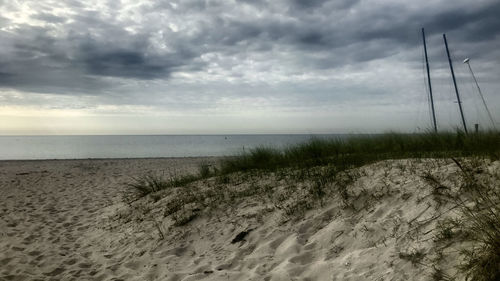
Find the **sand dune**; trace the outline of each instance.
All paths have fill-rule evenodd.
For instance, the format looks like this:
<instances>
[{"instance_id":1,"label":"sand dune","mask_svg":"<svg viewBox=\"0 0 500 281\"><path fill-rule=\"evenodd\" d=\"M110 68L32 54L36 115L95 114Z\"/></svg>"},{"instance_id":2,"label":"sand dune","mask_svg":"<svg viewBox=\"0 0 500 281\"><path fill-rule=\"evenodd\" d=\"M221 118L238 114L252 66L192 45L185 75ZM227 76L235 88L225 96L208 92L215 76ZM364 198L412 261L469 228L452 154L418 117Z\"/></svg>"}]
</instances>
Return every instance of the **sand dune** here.
<instances>
[{"instance_id":1,"label":"sand dune","mask_svg":"<svg viewBox=\"0 0 500 281\"><path fill-rule=\"evenodd\" d=\"M459 188L457 170L453 163L444 161L386 161L361 168L359 177L349 189L351 201L348 205L337 197L328 198L323 205L295 218L284 216L283 212L266 203L258 196L249 197L235 205L222 206L196 218L183 226L173 226L173 220L162 216L166 204L176 193L164 194L160 199L144 198L130 206L122 202L123 189L130 177L150 172L161 174L194 172L201 161L215 161L211 159L178 159L88 160L56 161L0 161L1 194L0 247L0 280L431 280L436 264L452 275L457 261L456 249L450 248L437 239L435 228L440 218L456 215L447 203L436 200L434 189L422 177L423 172L430 172L444 183ZM499 162L490 163L489 169L499 171ZM210 179L197 184L210 186L216 180ZM274 180L270 177L261 179L263 184Z\"/></svg>"}]
</instances>

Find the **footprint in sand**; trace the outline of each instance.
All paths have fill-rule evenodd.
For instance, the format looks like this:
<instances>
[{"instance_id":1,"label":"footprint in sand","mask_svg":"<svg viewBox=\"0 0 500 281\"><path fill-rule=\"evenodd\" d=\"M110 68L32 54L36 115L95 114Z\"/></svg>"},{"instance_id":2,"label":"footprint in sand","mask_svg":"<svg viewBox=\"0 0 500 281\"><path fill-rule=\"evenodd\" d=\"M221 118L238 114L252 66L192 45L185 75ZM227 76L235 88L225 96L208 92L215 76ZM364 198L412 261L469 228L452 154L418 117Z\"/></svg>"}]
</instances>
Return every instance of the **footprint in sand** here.
<instances>
[{"instance_id":1,"label":"footprint in sand","mask_svg":"<svg viewBox=\"0 0 500 281\"><path fill-rule=\"evenodd\" d=\"M125 267L130 269L132 270L136 270L140 268L140 264L139 262L131 261L132 262L128 262L124 264Z\"/></svg>"},{"instance_id":2,"label":"footprint in sand","mask_svg":"<svg viewBox=\"0 0 500 281\"><path fill-rule=\"evenodd\" d=\"M79 266L78 267L87 269L88 268L89 268L93 265L89 263L81 263L77 265Z\"/></svg>"},{"instance_id":3,"label":"footprint in sand","mask_svg":"<svg viewBox=\"0 0 500 281\"><path fill-rule=\"evenodd\" d=\"M4 267L5 266L8 264L9 264L10 261L14 259L12 258L3 258L5 259L1 259L0 262L0 266Z\"/></svg>"},{"instance_id":4,"label":"footprint in sand","mask_svg":"<svg viewBox=\"0 0 500 281\"><path fill-rule=\"evenodd\" d=\"M22 247L18 247L14 246L10 248L15 251L21 251L21 252L25 250L26 249Z\"/></svg>"},{"instance_id":5,"label":"footprint in sand","mask_svg":"<svg viewBox=\"0 0 500 281\"><path fill-rule=\"evenodd\" d=\"M269 244L270 248L274 250L275 250L287 239L288 235L281 235L281 236L277 238Z\"/></svg>"},{"instance_id":6,"label":"footprint in sand","mask_svg":"<svg viewBox=\"0 0 500 281\"><path fill-rule=\"evenodd\" d=\"M171 255L174 255L178 257L182 256L185 252L186 253L189 248L189 246L184 246L186 247L179 247L165 251L159 256L164 257Z\"/></svg>"},{"instance_id":7,"label":"footprint in sand","mask_svg":"<svg viewBox=\"0 0 500 281\"><path fill-rule=\"evenodd\" d=\"M41 254L41 252L39 251L32 251L27 253L29 254L27 255L33 256L37 256Z\"/></svg>"},{"instance_id":8,"label":"footprint in sand","mask_svg":"<svg viewBox=\"0 0 500 281\"><path fill-rule=\"evenodd\" d=\"M312 252L310 251L308 252L306 252L299 255L291 258L289 261L292 263L303 265L309 264L313 262L314 261L313 258L314 256Z\"/></svg>"},{"instance_id":9,"label":"footprint in sand","mask_svg":"<svg viewBox=\"0 0 500 281\"><path fill-rule=\"evenodd\" d=\"M77 259L73 259L75 258L67 260L64 262L66 265L72 265L76 263L77 261Z\"/></svg>"},{"instance_id":10,"label":"footprint in sand","mask_svg":"<svg viewBox=\"0 0 500 281\"><path fill-rule=\"evenodd\" d=\"M62 273L63 272L65 272L65 268L63 267L58 267L53 270L47 273L44 273L44 275L49 276L56 276Z\"/></svg>"},{"instance_id":11,"label":"footprint in sand","mask_svg":"<svg viewBox=\"0 0 500 281\"><path fill-rule=\"evenodd\" d=\"M24 238L22 243L27 245L28 244L34 243L33 242L37 237L34 235L30 235Z\"/></svg>"}]
</instances>

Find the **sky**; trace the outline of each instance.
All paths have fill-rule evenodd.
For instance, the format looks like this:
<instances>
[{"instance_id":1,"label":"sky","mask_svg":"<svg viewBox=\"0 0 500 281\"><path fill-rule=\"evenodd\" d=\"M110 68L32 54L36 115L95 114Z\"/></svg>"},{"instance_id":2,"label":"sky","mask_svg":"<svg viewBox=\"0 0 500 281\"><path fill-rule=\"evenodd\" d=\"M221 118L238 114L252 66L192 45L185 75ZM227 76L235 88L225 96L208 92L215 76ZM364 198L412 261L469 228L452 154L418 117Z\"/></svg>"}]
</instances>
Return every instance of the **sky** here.
<instances>
[{"instance_id":1,"label":"sky","mask_svg":"<svg viewBox=\"0 0 500 281\"><path fill-rule=\"evenodd\" d=\"M462 62L467 56L498 129L500 118L500 0L453 0L411 1L389 0L176 0L172 1L118 0L66 1L35 0L0 0L0 135L63 134L152 134L371 133L388 131L419 132L429 130L431 124L423 56L421 28L425 27L438 127L444 131L461 127L458 107L442 36L446 32L468 127L478 122L483 129L492 127L468 68Z\"/></svg>"}]
</instances>

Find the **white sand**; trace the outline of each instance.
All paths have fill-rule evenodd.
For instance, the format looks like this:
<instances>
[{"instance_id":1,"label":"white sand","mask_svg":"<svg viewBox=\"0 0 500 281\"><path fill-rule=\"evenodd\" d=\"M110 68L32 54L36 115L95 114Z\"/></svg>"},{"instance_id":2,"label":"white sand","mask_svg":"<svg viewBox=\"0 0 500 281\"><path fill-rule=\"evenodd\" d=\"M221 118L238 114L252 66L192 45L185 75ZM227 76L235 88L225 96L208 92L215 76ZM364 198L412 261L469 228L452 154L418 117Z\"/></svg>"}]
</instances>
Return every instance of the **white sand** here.
<instances>
[{"instance_id":1,"label":"white sand","mask_svg":"<svg viewBox=\"0 0 500 281\"><path fill-rule=\"evenodd\" d=\"M458 186L457 168L452 162L420 161L387 161L361 168L362 175L349 190L352 204L349 208L334 196L321 207L308 212L298 220L285 220L282 214L271 206L264 206L258 196L250 198L234 208L222 206L210 215L203 215L184 226L174 227L171 220L161 215L169 196L155 203L150 199L144 199L132 208L121 202L124 184L131 181L130 177L150 172L161 174L194 172L201 161L215 161L211 159L186 158L180 159L88 160L54 161L0 161L0 280L432 280L433 266L437 264L449 274L453 274L457 256L451 249L445 258L437 259L439 249L449 249L436 239L435 227L439 219L455 213L446 211L449 205L438 201L433 194L433 189L421 176L427 170L450 186ZM252 229L240 243L231 243L238 233ZM498 171L500 165L496 161L490 168ZM157 225L166 237L160 240ZM411 260L418 251L423 257Z\"/></svg>"},{"instance_id":2,"label":"white sand","mask_svg":"<svg viewBox=\"0 0 500 281\"><path fill-rule=\"evenodd\" d=\"M98 233L105 238L115 234L98 232L102 226L100 218L106 207L121 202L123 183L130 182L132 177L141 175L148 172L167 173L194 171L200 161L213 161L209 159L184 158L179 159L93 160L35 161L0 161L0 280L112 280L122 272L134 259L129 259L125 256L133 253L115 253L106 245L98 244L88 238Z\"/></svg>"}]
</instances>

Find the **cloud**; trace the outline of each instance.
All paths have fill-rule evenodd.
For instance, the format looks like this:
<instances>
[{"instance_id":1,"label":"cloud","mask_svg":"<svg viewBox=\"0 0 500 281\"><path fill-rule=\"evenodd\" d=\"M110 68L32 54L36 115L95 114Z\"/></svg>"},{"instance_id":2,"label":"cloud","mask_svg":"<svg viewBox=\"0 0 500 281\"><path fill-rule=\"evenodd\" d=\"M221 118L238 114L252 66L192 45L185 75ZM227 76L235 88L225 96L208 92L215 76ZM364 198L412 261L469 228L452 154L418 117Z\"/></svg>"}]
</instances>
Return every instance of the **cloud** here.
<instances>
[{"instance_id":1,"label":"cloud","mask_svg":"<svg viewBox=\"0 0 500 281\"><path fill-rule=\"evenodd\" d=\"M68 20L64 17L57 16L53 14L49 13L47 13L41 12L43 13L39 13L32 16L33 19L35 19L48 23L55 23L53 24L63 23L67 21Z\"/></svg>"},{"instance_id":2,"label":"cloud","mask_svg":"<svg viewBox=\"0 0 500 281\"><path fill-rule=\"evenodd\" d=\"M186 109L215 108L232 100L236 103L247 98L264 96L274 105L292 109L339 103L347 100L377 102L376 93L382 93L395 102L406 86L387 82L389 73L400 75L399 80L412 84L421 69L421 46L420 27L426 27L433 74L444 76L448 66L443 54L442 33L448 33L454 57L472 57L478 76L493 81L500 70L487 63L499 59L498 45L500 40L500 2L491 0L468 1L456 0L451 7L448 1L402 2L386 0L376 1L321 0L305 1L300 0L168 1L124 1L97 1L93 4L77 1L65 1L51 6L44 1L24 1L25 5L2 1L0 7L0 88L16 90L27 96L34 94L55 94L75 97L92 96L101 97L91 102L110 104L149 104L169 108ZM491 82L489 89L500 89L498 82ZM397 72L391 71L390 67L401 67ZM386 88L380 89L381 80Z\"/></svg>"},{"instance_id":3,"label":"cloud","mask_svg":"<svg viewBox=\"0 0 500 281\"><path fill-rule=\"evenodd\" d=\"M97 76L120 77L142 79L168 78L173 71L180 70L184 67L199 68L196 64L191 61L197 56L187 50L179 50L173 53L164 53L160 54L153 52L147 50L149 46L140 41L133 42L130 46L110 46L107 44L101 44L93 39L81 44L78 51L78 56L72 63L83 65L86 73L92 75Z\"/></svg>"}]
</instances>

